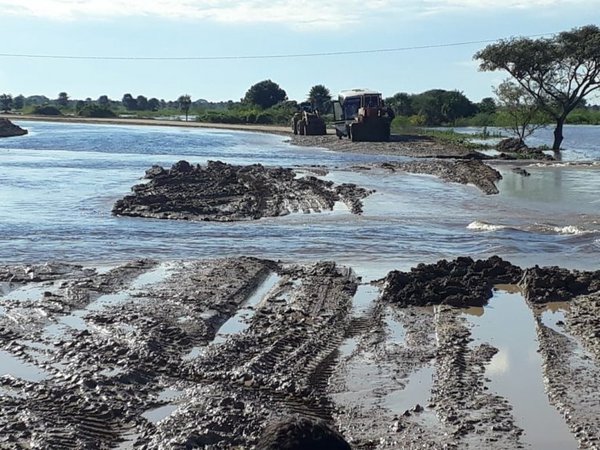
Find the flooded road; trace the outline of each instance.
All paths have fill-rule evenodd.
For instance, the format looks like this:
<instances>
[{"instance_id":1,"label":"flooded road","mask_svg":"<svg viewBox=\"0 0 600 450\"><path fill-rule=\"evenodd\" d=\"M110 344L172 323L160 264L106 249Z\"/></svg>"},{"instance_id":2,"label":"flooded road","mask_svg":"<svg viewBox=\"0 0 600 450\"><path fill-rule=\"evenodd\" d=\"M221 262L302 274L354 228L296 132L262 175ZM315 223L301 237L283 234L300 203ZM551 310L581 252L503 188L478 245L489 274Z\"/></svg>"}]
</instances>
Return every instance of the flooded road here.
<instances>
[{"instance_id":1,"label":"flooded road","mask_svg":"<svg viewBox=\"0 0 600 450\"><path fill-rule=\"evenodd\" d=\"M600 247L600 165L527 165L528 177L516 174L505 162L496 166L502 175L498 195L485 196L476 187L445 183L434 177L376 169L356 170L355 166L394 158L289 146L280 136L222 131L37 123L23 123L31 132L26 138L0 140L0 263L0 341L0 434L12 437L22 449L41 443L63 449L74 443L124 448L160 448L166 442L215 442L223 448L253 447L266 421L280 415L297 414L333 423L356 448L400 448L403 441L425 448L576 448L597 443L599 365L586 337L595 332L592 303L581 299L537 309L516 292L497 291L485 307L465 310L444 305L398 307L381 300L382 279L392 270L409 270L418 264L470 255L474 259L498 255L522 267L555 265L572 269L597 270ZM128 192L154 163L168 167L182 158L196 164L218 159L232 163L296 167L301 175L314 175L338 183L352 183L376 191L364 200L364 214L355 216L341 202L331 212L294 215L241 223L186 222L112 217L112 204ZM54 269L47 261L65 261L84 265Z\"/></svg>"},{"instance_id":2,"label":"flooded road","mask_svg":"<svg viewBox=\"0 0 600 450\"><path fill-rule=\"evenodd\" d=\"M448 184L430 176L401 174L380 170L357 172L351 166L391 158L289 146L284 137L253 133L126 126L111 126L31 122L22 124L31 130L29 136L0 140L1 165L0 184L0 258L6 262L25 262L51 259L88 262L123 261L135 256L163 259L247 255L280 259L311 261L331 258L354 265L388 264L405 269L416 262L431 262L441 258L470 254L478 257L498 254L523 265L554 264L584 268L594 266L600 243L600 217L596 194L600 178L600 169L528 167L531 177L519 177L505 167L499 166L504 178L499 182L500 196L484 196L473 187ZM153 163L169 167L181 158L197 164L216 159L238 164L253 163L289 167L326 166L330 173L325 178L337 183L350 182L377 191L364 200L364 215L352 216L343 207L326 214L297 214L252 222L219 224L153 220L110 216L113 203L128 193Z\"/></svg>"}]
</instances>

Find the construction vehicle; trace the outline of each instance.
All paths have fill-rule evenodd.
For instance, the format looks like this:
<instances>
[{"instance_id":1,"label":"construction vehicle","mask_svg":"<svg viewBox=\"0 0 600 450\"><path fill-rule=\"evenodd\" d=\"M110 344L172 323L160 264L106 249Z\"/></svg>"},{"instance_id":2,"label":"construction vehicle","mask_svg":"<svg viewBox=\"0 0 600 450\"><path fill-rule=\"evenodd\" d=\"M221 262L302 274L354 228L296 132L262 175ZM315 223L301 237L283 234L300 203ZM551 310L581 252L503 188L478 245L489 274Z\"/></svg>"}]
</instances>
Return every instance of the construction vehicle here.
<instances>
[{"instance_id":1,"label":"construction vehicle","mask_svg":"<svg viewBox=\"0 0 600 450\"><path fill-rule=\"evenodd\" d=\"M293 133L297 135L326 135L326 124L324 119L320 115L318 110L312 108L311 103L305 102L300 104L300 110L292 116L291 124Z\"/></svg>"},{"instance_id":2,"label":"construction vehicle","mask_svg":"<svg viewBox=\"0 0 600 450\"><path fill-rule=\"evenodd\" d=\"M375 142L384 141L389 141L391 122L394 117L393 110L385 106L381 93L367 89L352 89L340 92L338 100L333 101L334 124L337 137L341 139L345 136L349 138L354 142L367 141Z\"/></svg>"}]
</instances>

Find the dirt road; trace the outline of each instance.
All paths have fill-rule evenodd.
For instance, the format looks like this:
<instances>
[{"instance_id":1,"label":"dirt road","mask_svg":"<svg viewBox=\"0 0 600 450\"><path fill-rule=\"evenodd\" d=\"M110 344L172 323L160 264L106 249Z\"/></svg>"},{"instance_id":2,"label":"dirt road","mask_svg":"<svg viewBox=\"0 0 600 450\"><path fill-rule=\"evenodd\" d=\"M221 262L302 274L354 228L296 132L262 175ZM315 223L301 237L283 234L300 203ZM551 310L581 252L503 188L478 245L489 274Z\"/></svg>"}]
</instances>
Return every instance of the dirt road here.
<instances>
[{"instance_id":1,"label":"dirt road","mask_svg":"<svg viewBox=\"0 0 600 450\"><path fill-rule=\"evenodd\" d=\"M350 269L328 262L299 265L249 258L159 262L143 260L111 267L86 267L64 264L0 266L0 354L5 363L0 381L0 445L4 448L110 448L252 448L265 425L274 419L294 415L322 419L341 431L354 448L517 448L529 445L528 431L514 414L511 401L490 389L488 366L499 350L489 342L473 342L474 330L462 308L414 301L419 283L426 278L435 279L436 293L453 292L471 299L469 272L491 290L498 281L515 281L522 270L498 259L477 263L468 258L419 267L411 273L391 275L375 284L365 283ZM600 399L595 388L600 376L598 345L598 292L572 296L562 325L549 327L541 318L540 302L528 301L527 306L536 318L546 390L581 448L598 448ZM521 283L524 290L544 298L536 271ZM575 273L593 291L600 272ZM395 283L416 286L405 303L403 290L391 287ZM559 282L549 290L569 285Z\"/></svg>"}]
</instances>

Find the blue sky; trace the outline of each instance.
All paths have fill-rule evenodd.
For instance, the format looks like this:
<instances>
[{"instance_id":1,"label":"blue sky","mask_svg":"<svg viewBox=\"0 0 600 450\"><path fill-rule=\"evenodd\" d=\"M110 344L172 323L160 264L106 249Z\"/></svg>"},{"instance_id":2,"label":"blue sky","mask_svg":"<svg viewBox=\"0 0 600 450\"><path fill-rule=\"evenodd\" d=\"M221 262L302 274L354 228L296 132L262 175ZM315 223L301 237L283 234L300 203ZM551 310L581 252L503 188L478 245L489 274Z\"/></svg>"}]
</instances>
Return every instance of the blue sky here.
<instances>
[{"instance_id":1,"label":"blue sky","mask_svg":"<svg viewBox=\"0 0 600 450\"><path fill-rule=\"evenodd\" d=\"M139 57L199 57L297 54L425 46L557 32L584 25L600 23L600 0L285 0L0 0L3 42L1 53L47 55ZM36 59L19 57L0 57L0 93L32 95L41 94L54 98L63 90L73 98L96 98L104 94L120 100L124 93L168 99L187 93L194 99L239 100L253 83L271 78L285 89L290 99L303 100L312 85L324 84L334 93L347 88L364 87L380 90L388 97L398 92L416 93L435 88L461 90L474 101L492 95L492 87L504 78L503 73L480 73L471 56L486 44L471 44L461 46L380 53L302 58L161 61Z\"/></svg>"}]
</instances>

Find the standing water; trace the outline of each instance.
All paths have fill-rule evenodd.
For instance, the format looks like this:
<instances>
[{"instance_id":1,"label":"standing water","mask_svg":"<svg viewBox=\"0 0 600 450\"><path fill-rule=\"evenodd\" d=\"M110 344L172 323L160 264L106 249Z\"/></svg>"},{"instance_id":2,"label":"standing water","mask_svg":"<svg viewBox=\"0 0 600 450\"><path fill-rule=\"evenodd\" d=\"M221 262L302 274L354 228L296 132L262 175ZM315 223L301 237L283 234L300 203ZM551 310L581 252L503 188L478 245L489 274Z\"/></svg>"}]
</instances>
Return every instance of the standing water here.
<instances>
[{"instance_id":1,"label":"standing water","mask_svg":"<svg viewBox=\"0 0 600 450\"><path fill-rule=\"evenodd\" d=\"M565 265L576 264L578 268L595 267L600 246L600 218L595 202L600 170L538 169L527 181L530 187L539 181L544 197L524 197L511 183L507 168L503 170L506 181L499 196L485 196L473 187L449 184L429 176L399 174L380 170L358 172L348 169L352 165L392 159L385 156L369 156L290 146L281 136L254 133L153 127L21 122L31 132L27 136L0 140L0 258L4 263L55 260L104 262L129 260L138 257L166 259L246 255L288 260L309 261L331 259L354 266L375 267L381 271L468 254L478 258L498 254L518 264L540 263ZM339 182L352 182L377 191L364 201L364 215L356 216L349 213L295 215L237 223L190 222L114 217L109 213L115 201L130 192L131 186L140 182L146 169L156 163L168 167L182 158L196 164L216 159L238 164L258 163L286 167L324 165L333 168L327 178ZM492 232L468 226L482 222L505 227ZM580 227L585 233L568 233L571 226Z\"/></svg>"},{"instance_id":2,"label":"standing water","mask_svg":"<svg viewBox=\"0 0 600 450\"><path fill-rule=\"evenodd\" d=\"M513 407L513 412L517 425L525 430L524 441L536 448L563 450L574 449L578 447L564 420L557 410L550 404L544 387L542 367L542 360L539 354L534 317L521 294L502 291L497 291L481 315L465 315L473 326L472 334L476 343L487 342L499 349L486 369L486 376L489 380L490 389L508 400Z\"/></svg>"}]
</instances>

